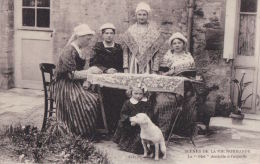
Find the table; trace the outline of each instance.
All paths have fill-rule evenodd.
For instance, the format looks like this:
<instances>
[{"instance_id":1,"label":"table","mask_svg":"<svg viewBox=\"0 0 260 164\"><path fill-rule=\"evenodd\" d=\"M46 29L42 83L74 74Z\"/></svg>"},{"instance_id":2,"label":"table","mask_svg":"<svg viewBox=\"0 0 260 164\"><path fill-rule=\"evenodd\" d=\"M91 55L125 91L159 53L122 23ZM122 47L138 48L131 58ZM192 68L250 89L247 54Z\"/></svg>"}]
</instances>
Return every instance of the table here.
<instances>
[{"instance_id":1,"label":"table","mask_svg":"<svg viewBox=\"0 0 260 164\"><path fill-rule=\"evenodd\" d=\"M108 87L110 88L127 89L131 86L136 86L141 83L142 83L147 87L148 91L161 92L169 92L179 94L183 96L184 94L184 82L187 81L193 81L185 77L173 76L167 76L152 74L138 74L120 73L116 73L114 74L87 74L86 76L86 80L92 84L96 84L102 86Z\"/></svg>"},{"instance_id":2,"label":"table","mask_svg":"<svg viewBox=\"0 0 260 164\"><path fill-rule=\"evenodd\" d=\"M108 132L107 122L103 103L103 98L100 87L105 87L123 89L127 89L131 86L136 86L142 83L146 86L148 91L155 92L167 92L179 94L183 96L184 96L184 82L187 81L194 81L192 80L184 77L174 76L167 76L152 74L132 74L126 73L104 74L93 74L85 72L84 77L89 83L99 86L97 88L99 96L101 107L101 111L105 129L99 130L100 131L106 133Z\"/></svg>"}]
</instances>

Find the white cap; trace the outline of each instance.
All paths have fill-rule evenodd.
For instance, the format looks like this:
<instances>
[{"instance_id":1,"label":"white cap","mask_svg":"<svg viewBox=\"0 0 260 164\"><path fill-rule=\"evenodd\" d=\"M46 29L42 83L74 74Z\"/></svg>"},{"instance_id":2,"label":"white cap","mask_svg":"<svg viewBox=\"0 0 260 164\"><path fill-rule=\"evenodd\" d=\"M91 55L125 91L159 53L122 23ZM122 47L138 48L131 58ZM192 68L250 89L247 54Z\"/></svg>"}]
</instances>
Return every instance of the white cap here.
<instances>
[{"instance_id":1,"label":"white cap","mask_svg":"<svg viewBox=\"0 0 260 164\"><path fill-rule=\"evenodd\" d=\"M86 24L81 24L77 26L74 28L74 34L78 36L88 35L89 34L93 34L94 36L95 32L94 31L90 29L90 27Z\"/></svg>"},{"instance_id":2,"label":"white cap","mask_svg":"<svg viewBox=\"0 0 260 164\"><path fill-rule=\"evenodd\" d=\"M187 44L187 40L185 36L179 32L177 32L173 34L169 39L169 45L171 45L172 41L175 39L180 39L184 41L185 43L186 44Z\"/></svg>"},{"instance_id":3,"label":"white cap","mask_svg":"<svg viewBox=\"0 0 260 164\"><path fill-rule=\"evenodd\" d=\"M148 13L151 12L151 8L150 7L147 3L143 2L140 2L137 6L135 11L136 13L141 10L144 10L148 12Z\"/></svg>"},{"instance_id":4,"label":"white cap","mask_svg":"<svg viewBox=\"0 0 260 164\"><path fill-rule=\"evenodd\" d=\"M115 30L116 29L114 25L111 23L107 23L103 24L100 28L100 32L101 31L105 29L111 29Z\"/></svg>"}]
</instances>

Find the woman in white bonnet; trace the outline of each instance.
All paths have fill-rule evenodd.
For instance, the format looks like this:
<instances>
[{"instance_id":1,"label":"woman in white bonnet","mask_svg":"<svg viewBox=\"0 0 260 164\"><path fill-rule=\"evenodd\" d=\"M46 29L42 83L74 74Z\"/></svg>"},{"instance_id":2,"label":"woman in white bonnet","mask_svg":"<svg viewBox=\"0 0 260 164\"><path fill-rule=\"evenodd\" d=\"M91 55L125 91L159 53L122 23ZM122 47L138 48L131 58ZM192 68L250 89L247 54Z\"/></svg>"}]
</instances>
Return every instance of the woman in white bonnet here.
<instances>
[{"instance_id":1,"label":"woman in white bonnet","mask_svg":"<svg viewBox=\"0 0 260 164\"><path fill-rule=\"evenodd\" d=\"M185 71L190 71L195 70L195 63L193 58L190 53L186 51L187 40L184 36L184 35L179 32L176 32L170 37L168 42L170 46L171 47L163 57L162 62L160 65L160 67L164 67L169 70L166 71L161 74L171 76L174 75L178 75Z\"/></svg>"},{"instance_id":2,"label":"woman in white bonnet","mask_svg":"<svg viewBox=\"0 0 260 164\"><path fill-rule=\"evenodd\" d=\"M123 64L124 72L129 73L133 73L137 74L142 73L157 73L159 69L159 56L158 51L161 46L164 42L164 38L159 31L157 25L153 22L148 20L151 12L150 6L146 3L140 2L137 6L135 11L137 22L129 27L123 36L123 45L122 43L124 53L123 54Z\"/></svg>"},{"instance_id":3,"label":"woman in white bonnet","mask_svg":"<svg viewBox=\"0 0 260 164\"><path fill-rule=\"evenodd\" d=\"M93 72L93 67L94 67L96 68L94 69L99 71L95 73L99 73L112 74L118 72L123 72L123 51L121 45L115 42L114 39L116 32L116 27L111 23L105 23L100 27L100 31L102 35L102 41L100 42L96 42L95 46L93 48L93 56L90 60L90 68ZM108 126L109 129L112 134L115 129L116 129L117 121L119 120L120 112L121 109L125 98L125 95L123 90L116 89L114 88L102 87L101 89L103 97L103 101L107 120Z\"/></svg>"},{"instance_id":4,"label":"woman in white bonnet","mask_svg":"<svg viewBox=\"0 0 260 164\"><path fill-rule=\"evenodd\" d=\"M155 112L158 117L157 121L159 126L163 133L165 138L167 139L171 130L173 121L176 119L178 111L182 108L182 110L175 125L174 130L174 134L182 135L186 136L190 136L193 130L196 110L196 98L191 89L194 88L188 83L184 83L185 93L184 97L177 94L171 93L157 93L156 98ZM180 33L178 32L173 34L170 38L168 42L171 48L169 49L163 57L160 67L161 74L168 76L186 76L190 77L195 76L196 72L195 71L195 63L193 58L190 53L186 51L187 39Z\"/></svg>"},{"instance_id":5,"label":"woman in white bonnet","mask_svg":"<svg viewBox=\"0 0 260 164\"><path fill-rule=\"evenodd\" d=\"M68 129L72 134L76 135L80 135L86 137L90 137L94 134L97 116L97 111L98 107L97 98L95 95L88 91L83 89L83 82L78 75L78 71L83 70L85 64L86 54L82 49L88 47L95 33L93 30L91 30L87 24L81 24L74 28L73 34L59 57L55 72L55 78L51 88L56 103L57 119L65 124Z\"/></svg>"}]
</instances>

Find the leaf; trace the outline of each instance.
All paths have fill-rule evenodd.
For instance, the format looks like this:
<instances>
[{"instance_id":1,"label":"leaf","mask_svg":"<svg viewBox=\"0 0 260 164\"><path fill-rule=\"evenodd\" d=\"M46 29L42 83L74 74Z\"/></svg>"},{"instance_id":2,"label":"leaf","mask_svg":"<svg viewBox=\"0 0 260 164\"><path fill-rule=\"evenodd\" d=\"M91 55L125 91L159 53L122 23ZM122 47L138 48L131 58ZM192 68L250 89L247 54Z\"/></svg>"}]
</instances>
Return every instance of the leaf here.
<instances>
[{"instance_id":1,"label":"leaf","mask_svg":"<svg viewBox=\"0 0 260 164\"><path fill-rule=\"evenodd\" d=\"M231 80L233 81L233 82L238 84L240 82L236 79Z\"/></svg>"},{"instance_id":2,"label":"leaf","mask_svg":"<svg viewBox=\"0 0 260 164\"><path fill-rule=\"evenodd\" d=\"M242 104L244 104L249 97L253 95L252 93L250 94L243 100L242 99Z\"/></svg>"},{"instance_id":3,"label":"leaf","mask_svg":"<svg viewBox=\"0 0 260 164\"><path fill-rule=\"evenodd\" d=\"M241 95L241 98L243 93L244 87L243 89L244 81L243 83L245 75L245 74L244 72L239 83Z\"/></svg>"},{"instance_id":4,"label":"leaf","mask_svg":"<svg viewBox=\"0 0 260 164\"><path fill-rule=\"evenodd\" d=\"M247 82L243 84L244 88L245 88L253 82Z\"/></svg>"}]
</instances>

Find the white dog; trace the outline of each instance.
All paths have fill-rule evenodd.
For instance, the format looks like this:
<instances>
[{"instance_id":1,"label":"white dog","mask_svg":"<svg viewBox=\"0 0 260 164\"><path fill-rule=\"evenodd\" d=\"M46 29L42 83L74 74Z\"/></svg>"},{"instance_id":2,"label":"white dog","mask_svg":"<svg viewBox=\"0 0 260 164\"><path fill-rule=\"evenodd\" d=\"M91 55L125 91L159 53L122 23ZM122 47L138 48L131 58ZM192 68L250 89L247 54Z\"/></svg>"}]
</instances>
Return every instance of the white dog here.
<instances>
[{"instance_id":1,"label":"white dog","mask_svg":"<svg viewBox=\"0 0 260 164\"><path fill-rule=\"evenodd\" d=\"M162 154L163 152L163 159L166 159L166 147L164 138L162 132L150 119L145 113L138 113L136 116L130 117L130 121L132 126L136 124L140 125L141 131L140 135L142 143L144 149L144 153L143 157L147 157L147 153L149 144L152 143L155 145L155 160L159 160L159 149L160 147Z\"/></svg>"}]
</instances>

